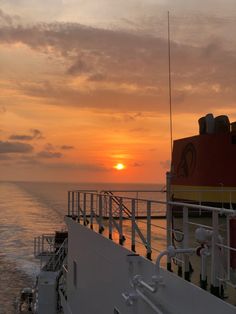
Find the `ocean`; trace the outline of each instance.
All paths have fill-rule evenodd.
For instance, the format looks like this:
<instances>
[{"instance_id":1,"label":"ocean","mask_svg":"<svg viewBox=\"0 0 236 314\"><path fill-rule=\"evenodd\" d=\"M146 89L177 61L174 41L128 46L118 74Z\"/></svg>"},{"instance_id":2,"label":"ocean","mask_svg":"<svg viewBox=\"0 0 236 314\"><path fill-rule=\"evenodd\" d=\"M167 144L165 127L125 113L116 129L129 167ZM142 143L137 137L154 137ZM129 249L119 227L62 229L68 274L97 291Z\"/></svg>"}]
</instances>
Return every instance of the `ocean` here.
<instances>
[{"instance_id":1,"label":"ocean","mask_svg":"<svg viewBox=\"0 0 236 314\"><path fill-rule=\"evenodd\" d=\"M34 237L39 236L44 233L52 233L57 230L65 229L64 216L67 212L67 191L77 189L114 190L158 190L163 186L152 184L112 184L90 183L54 183L32 182L0 182L0 209L1 213L0 220L0 269L1 273L0 290L0 314L9 314L14 313L14 301L23 287L32 286L39 271L39 261L34 258L33 253L33 243ZM155 193L148 193L139 196L139 197L156 199Z\"/></svg>"}]
</instances>

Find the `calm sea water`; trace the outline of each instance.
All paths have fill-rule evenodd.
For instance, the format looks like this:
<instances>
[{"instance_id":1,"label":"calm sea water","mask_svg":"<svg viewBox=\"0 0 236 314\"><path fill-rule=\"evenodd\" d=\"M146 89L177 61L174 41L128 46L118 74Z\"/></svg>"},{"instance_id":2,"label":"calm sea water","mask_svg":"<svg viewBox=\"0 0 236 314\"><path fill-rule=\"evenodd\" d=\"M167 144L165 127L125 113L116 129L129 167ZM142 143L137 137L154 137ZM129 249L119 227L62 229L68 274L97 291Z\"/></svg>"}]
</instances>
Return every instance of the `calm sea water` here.
<instances>
[{"instance_id":1,"label":"calm sea water","mask_svg":"<svg viewBox=\"0 0 236 314\"><path fill-rule=\"evenodd\" d=\"M64 216L67 212L67 191L75 189L118 190L157 190L161 187L157 185L137 184L108 184L80 183L76 184L64 183L41 183L19 182L15 183L9 182L0 182L0 209L1 213L0 218L0 264L1 276L4 277L0 282L0 314L4 314L13 313L12 301L17 295L22 287L32 284L39 270L39 263L33 256L33 238L44 233L52 233L56 230L65 229ZM155 198L155 193L139 195L144 198L148 197Z\"/></svg>"}]
</instances>

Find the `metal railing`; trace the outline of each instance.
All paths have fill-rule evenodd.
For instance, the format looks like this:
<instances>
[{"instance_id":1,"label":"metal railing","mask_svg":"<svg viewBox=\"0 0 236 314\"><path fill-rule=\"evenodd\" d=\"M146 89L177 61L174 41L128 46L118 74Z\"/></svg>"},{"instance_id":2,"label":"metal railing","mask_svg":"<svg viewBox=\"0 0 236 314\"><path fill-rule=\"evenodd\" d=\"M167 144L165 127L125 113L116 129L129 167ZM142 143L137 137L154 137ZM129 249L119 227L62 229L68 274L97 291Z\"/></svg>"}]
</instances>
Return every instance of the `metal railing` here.
<instances>
[{"instance_id":1,"label":"metal railing","mask_svg":"<svg viewBox=\"0 0 236 314\"><path fill-rule=\"evenodd\" d=\"M164 200L165 194L164 196L165 190L104 190L100 191L90 190L78 190L68 191L68 213L70 212L72 216L80 217L85 219L92 216L94 217L102 215L104 219L109 219L109 199L112 199L112 214L114 218L119 218L120 205L122 206L123 218L130 218L132 214L131 211L130 206L127 202L132 199L136 199L136 218L146 218L146 208L145 199L138 197L141 193L143 194L158 193L162 195L162 199ZM158 212L153 210L152 213L152 217L160 218L160 217L164 218L166 214L164 206L165 202L156 201L155 199L151 201L159 203L159 208ZM120 204L120 200L122 197L125 201ZM117 193L123 193L123 195L117 195ZM162 204L162 210L160 210L160 204Z\"/></svg>"},{"instance_id":2,"label":"metal railing","mask_svg":"<svg viewBox=\"0 0 236 314\"><path fill-rule=\"evenodd\" d=\"M60 269L67 254L67 249L68 245L67 238L64 240L62 244L60 244L59 248L58 246L55 242L55 234L44 234L42 235L34 238L34 255L35 257L40 259L40 268L46 271L56 271Z\"/></svg>"},{"instance_id":3,"label":"metal railing","mask_svg":"<svg viewBox=\"0 0 236 314\"><path fill-rule=\"evenodd\" d=\"M86 191L77 190L68 192L68 216L82 224L118 243L127 247L133 251L144 255L149 259L155 258L159 252L163 251L168 247L172 246L180 252L194 247L197 253L193 261L189 254L183 254L179 253L173 257L167 256L166 261L168 270L177 270L179 275L183 276L187 280L191 280L192 268L192 263L196 263L200 264L200 286L205 289L207 284L207 278L210 278L210 289L213 294L220 296L222 293L223 285L230 285L235 287L235 283L232 274L235 271L230 264L230 258L232 254L236 254L236 248L230 245L229 221L236 216L236 211L221 207L220 208L196 204L177 202L171 201L170 178L168 175L167 182L166 200L157 200L139 199L132 197L114 195L113 191L108 192ZM197 217L192 217L191 213L196 210L200 210L203 216L205 212L209 215L206 219ZM137 206L142 209L142 219L137 219ZM177 219L175 216L175 211L182 213ZM165 219L154 219L154 217L165 217ZM163 215L163 207L165 207L165 215ZM199 273L197 277L198 282Z\"/></svg>"},{"instance_id":4,"label":"metal railing","mask_svg":"<svg viewBox=\"0 0 236 314\"><path fill-rule=\"evenodd\" d=\"M66 238L58 249L55 250L54 254L52 254L48 262L44 265L43 270L48 271L56 271L60 270L67 255L68 245L68 239Z\"/></svg>"},{"instance_id":5,"label":"metal railing","mask_svg":"<svg viewBox=\"0 0 236 314\"><path fill-rule=\"evenodd\" d=\"M45 256L49 256L54 253L55 249L55 234L44 234L40 236L34 238L34 256L37 258Z\"/></svg>"}]
</instances>

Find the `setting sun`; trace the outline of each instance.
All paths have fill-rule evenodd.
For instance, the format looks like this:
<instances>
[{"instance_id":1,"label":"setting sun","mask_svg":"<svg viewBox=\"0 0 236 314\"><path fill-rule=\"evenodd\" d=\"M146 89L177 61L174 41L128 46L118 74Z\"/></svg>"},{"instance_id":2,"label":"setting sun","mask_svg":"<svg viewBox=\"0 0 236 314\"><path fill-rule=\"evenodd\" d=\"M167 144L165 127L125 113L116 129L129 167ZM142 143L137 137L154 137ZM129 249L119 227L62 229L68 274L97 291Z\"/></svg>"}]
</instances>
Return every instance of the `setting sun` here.
<instances>
[{"instance_id":1,"label":"setting sun","mask_svg":"<svg viewBox=\"0 0 236 314\"><path fill-rule=\"evenodd\" d=\"M115 165L114 168L118 170L122 170L125 169L125 165L121 163L119 163Z\"/></svg>"}]
</instances>

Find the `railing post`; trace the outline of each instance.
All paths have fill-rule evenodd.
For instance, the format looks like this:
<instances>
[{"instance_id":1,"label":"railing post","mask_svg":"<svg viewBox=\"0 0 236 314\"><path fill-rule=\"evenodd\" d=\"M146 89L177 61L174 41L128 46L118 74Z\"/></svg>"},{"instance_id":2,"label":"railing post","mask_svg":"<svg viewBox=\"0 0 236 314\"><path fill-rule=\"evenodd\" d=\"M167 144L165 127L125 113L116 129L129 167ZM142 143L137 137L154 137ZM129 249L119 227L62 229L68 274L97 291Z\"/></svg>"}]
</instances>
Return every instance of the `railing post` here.
<instances>
[{"instance_id":1,"label":"railing post","mask_svg":"<svg viewBox=\"0 0 236 314\"><path fill-rule=\"evenodd\" d=\"M75 208L74 208L76 219L78 216L78 210L77 212L78 204L78 191L73 192L75 193Z\"/></svg>"},{"instance_id":2,"label":"railing post","mask_svg":"<svg viewBox=\"0 0 236 314\"><path fill-rule=\"evenodd\" d=\"M87 225L86 216L86 204L87 206L86 201L87 195L88 194L84 193L83 198L83 225L86 226Z\"/></svg>"},{"instance_id":3,"label":"railing post","mask_svg":"<svg viewBox=\"0 0 236 314\"><path fill-rule=\"evenodd\" d=\"M44 235L42 235L42 244L41 242L42 248L42 254L44 251Z\"/></svg>"},{"instance_id":4,"label":"railing post","mask_svg":"<svg viewBox=\"0 0 236 314\"><path fill-rule=\"evenodd\" d=\"M230 239L230 217L231 216L227 215L226 220L227 228L226 226L227 234L227 247L229 248L231 246ZM230 252L231 254L230 249L227 249L227 280L230 281Z\"/></svg>"},{"instance_id":5,"label":"railing post","mask_svg":"<svg viewBox=\"0 0 236 314\"><path fill-rule=\"evenodd\" d=\"M36 255L36 238L34 238L34 258Z\"/></svg>"},{"instance_id":6,"label":"railing post","mask_svg":"<svg viewBox=\"0 0 236 314\"><path fill-rule=\"evenodd\" d=\"M101 235L104 230L103 225L103 207L102 209L103 205L102 200L102 196L103 195L99 194L99 232Z\"/></svg>"},{"instance_id":7,"label":"railing post","mask_svg":"<svg viewBox=\"0 0 236 314\"><path fill-rule=\"evenodd\" d=\"M70 216L70 191L68 191L68 216Z\"/></svg>"},{"instance_id":8,"label":"railing post","mask_svg":"<svg viewBox=\"0 0 236 314\"><path fill-rule=\"evenodd\" d=\"M78 222L80 222L80 210L81 212L80 203L80 192L77 192L77 214L78 212L77 217Z\"/></svg>"},{"instance_id":9,"label":"railing post","mask_svg":"<svg viewBox=\"0 0 236 314\"><path fill-rule=\"evenodd\" d=\"M218 280L219 274L219 249L217 245L219 236L219 219L217 211L213 211L212 214L212 224L213 230L212 239L212 243L211 262L211 286L210 290L212 294L219 297L220 295L219 278Z\"/></svg>"},{"instance_id":10,"label":"railing post","mask_svg":"<svg viewBox=\"0 0 236 314\"><path fill-rule=\"evenodd\" d=\"M132 221L131 219L132 225L132 234L131 239L132 237L131 244L131 250L134 252L136 252L135 247L135 210L136 200L134 199L132 199L132 218L131 216Z\"/></svg>"},{"instance_id":11,"label":"railing post","mask_svg":"<svg viewBox=\"0 0 236 314\"><path fill-rule=\"evenodd\" d=\"M151 260L151 256L152 252L151 247L151 201L147 201L147 243L146 250L147 248L146 257L150 260Z\"/></svg>"},{"instance_id":12,"label":"railing post","mask_svg":"<svg viewBox=\"0 0 236 314\"><path fill-rule=\"evenodd\" d=\"M188 215L188 209L189 208L185 207L183 209L183 232L184 236L183 241L183 248L185 249L189 248L189 232ZM184 254L184 276L185 280L190 281L190 265L189 258L188 254Z\"/></svg>"},{"instance_id":13,"label":"railing post","mask_svg":"<svg viewBox=\"0 0 236 314\"><path fill-rule=\"evenodd\" d=\"M40 237L38 237L37 242L37 252L39 255L41 247L40 241Z\"/></svg>"},{"instance_id":14,"label":"railing post","mask_svg":"<svg viewBox=\"0 0 236 314\"><path fill-rule=\"evenodd\" d=\"M103 205L104 216L107 217L108 217L108 206L107 201L107 197L104 193L103 200L104 207Z\"/></svg>"},{"instance_id":15,"label":"railing post","mask_svg":"<svg viewBox=\"0 0 236 314\"><path fill-rule=\"evenodd\" d=\"M93 205L94 201L93 203L94 199L93 198L94 196L92 192L90 195L90 227L93 231Z\"/></svg>"},{"instance_id":16,"label":"railing post","mask_svg":"<svg viewBox=\"0 0 236 314\"><path fill-rule=\"evenodd\" d=\"M123 230L123 199L121 196L119 199L119 244L123 245L124 241Z\"/></svg>"},{"instance_id":17,"label":"railing post","mask_svg":"<svg viewBox=\"0 0 236 314\"><path fill-rule=\"evenodd\" d=\"M112 221L113 217L112 208L112 198L113 197L109 196L109 239L113 240L112 239Z\"/></svg>"},{"instance_id":18,"label":"railing post","mask_svg":"<svg viewBox=\"0 0 236 314\"><path fill-rule=\"evenodd\" d=\"M72 219L74 216L74 191L72 191Z\"/></svg>"},{"instance_id":19,"label":"railing post","mask_svg":"<svg viewBox=\"0 0 236 314\"><path fill-rule=\"evenodd\" d=\"M172 208L170 204L169 203L171 199L171 172L167 172L166 175L166 200L167 204L166 211L166 222L167 226L166 230L167 234L166 233L167 243L167 247L171 246L172 244ZM168 255L167 258L167 269L168 271L172 271L171 263L171 259Z\"/></svg>"}]
</instances>

